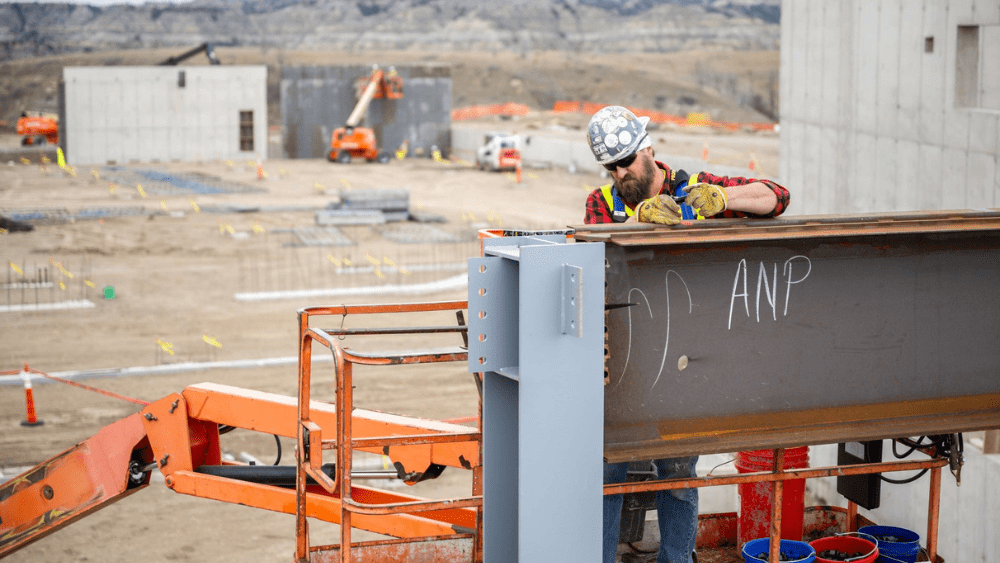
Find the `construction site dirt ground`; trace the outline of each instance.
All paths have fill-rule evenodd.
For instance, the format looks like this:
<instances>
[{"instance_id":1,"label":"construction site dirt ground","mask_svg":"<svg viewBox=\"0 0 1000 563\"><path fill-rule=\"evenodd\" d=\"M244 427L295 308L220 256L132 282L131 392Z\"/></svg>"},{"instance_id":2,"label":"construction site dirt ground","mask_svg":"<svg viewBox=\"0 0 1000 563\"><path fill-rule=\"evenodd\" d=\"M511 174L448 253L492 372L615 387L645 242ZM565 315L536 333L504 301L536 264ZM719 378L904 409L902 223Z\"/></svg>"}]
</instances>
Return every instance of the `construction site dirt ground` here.
<instances>
[{"instance_id":1,"label":"construction site dirt ground","mask_svg":"<svg viewBox=\"0 0 1000 563\"><path fill-rule=\"evenodd\" d=\"M372 271L344 279L354 287L408 283L418 264L461 262L478 252L474 234L478 228L557 228L582 223L585 197L592 188L608 182L597 174L571 174L563 169L524 169L521 184L509 174L479 172L467 164L409 158L384 165L356 162L345 166L321 160L266 160L260 172L252 162L217 162L131 164L123 169L196 174L265 191L220 194L160 193L125 184L110 185L108 167L77 166L74 176L52 164L0 163L0 209L78 210L144 207L144 213L39 225L32 231L0 234L0 260L7 271L55 266L53 281L66 287L45 290L70 299L90 298L94 308L0 313L0 371L19 370L24 364L46 373L173 363L289 357L297 354L297 309L307 306L467 299L465 287L418 295L380 295L240 301L233 296L241 292L324 288L338 285L337 265L372 266ZM147 488L14 554L7 561L235 561L288 561L294 551L295 517L175 494L158 479ZM18 385L0 386L0 463L5 479L76 444L108 424L139 410L136 404L59 383L35 383L34 400L42 426L26 428L24 390ZM286 246L292 237L282 230L315 227L315 211L336 200L345 189L409 189L411 212L440 216L446 222L430 224L465 242L396 244L369 226L342 228L356 245L304 249ZM356 369L355 398L358 407L437 419L465 418L477 414L477 389L464 363ZM291 396L296 395L296 365L239 369L217 369L135 377L87 379L81 382L125 396L151 402L196 383L211 382ZM748 158L747 145L753 145L762 170L777 170L777 136L678 130L658 146L658 158L669 163L669 152L700 158L704 142L736 161ZM239 430L223 436L222 449L234 455L245 452L269 464L277 453L273 437ZM472 489L470 472L448 469L439 479L408 488L405 492L433 498L468 495ZM313 398L333 400L333 366L328 361L315 367ZM426 348L424 340L382 340L347 342L360 349ZM314 522L311 528L313 545L339 542L337 526ZM391 320L408 326L456 323L455 318L445 315ZM347 317L345 327L371 326L391 321ZM293 460L292 440L282 440L284 464ZM0 304L16 302L20 290L10 288ZM441 270L435 277L444 279L462 272ZM454 333L439 345L461 344ZM222 348L205 344L205 336L216 340ZM341 317L330 317L329 326L340 326ZM375 268L393 273L379 278ZM171 344L173 357L160 344Z\"/></svg>"}]
</instances>

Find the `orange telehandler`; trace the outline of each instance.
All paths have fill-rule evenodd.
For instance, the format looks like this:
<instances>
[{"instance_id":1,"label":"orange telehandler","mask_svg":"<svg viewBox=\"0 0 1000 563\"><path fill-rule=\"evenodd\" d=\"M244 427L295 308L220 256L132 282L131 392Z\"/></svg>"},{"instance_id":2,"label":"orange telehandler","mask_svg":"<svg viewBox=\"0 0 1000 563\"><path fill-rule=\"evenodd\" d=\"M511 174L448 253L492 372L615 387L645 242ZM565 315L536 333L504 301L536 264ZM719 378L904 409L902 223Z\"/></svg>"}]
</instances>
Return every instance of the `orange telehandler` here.
<instances>
[{"instance_id":1,"label":"orange telehandler","mask_svg":"<svg viewBox=\"0 0 1000 563\"><path fill-rule=\"evenodd\" d=\"M22 137L21 144L24 146L35 145L40 146L48 144L58 144L59 140L58 133L58 120L56 116L39 112L30 112L24 111L16 124L16 133Z\"/></svg>"},{"instance_id":2,"label":"orange telehandler","mask_svg":"<svg viewBox=\"0 0 1000 563\"><path fill-rule=\"evenodd\" d=\"M363 158L371 162L387 163L391 157L388 152L378 150L377 142L374 131L370 128L358 127L373 98L398 99L403 97L403 80L391 66L387 73L375 66L371 74L358 80L356 87L358 91L358 101L343 127L338 128L332 133L328 160L347 164L354 158Z\"/></svg>"}]
</instances>

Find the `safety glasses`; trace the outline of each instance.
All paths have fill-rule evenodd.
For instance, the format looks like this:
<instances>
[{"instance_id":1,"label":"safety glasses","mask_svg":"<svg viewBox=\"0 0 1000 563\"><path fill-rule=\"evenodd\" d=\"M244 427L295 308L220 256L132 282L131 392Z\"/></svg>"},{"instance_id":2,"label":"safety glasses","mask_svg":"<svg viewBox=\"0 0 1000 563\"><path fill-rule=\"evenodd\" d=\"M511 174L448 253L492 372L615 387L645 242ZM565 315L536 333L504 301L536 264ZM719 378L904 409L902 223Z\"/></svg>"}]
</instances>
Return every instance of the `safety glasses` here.
<instances>
[{"instance_id":1,"label":"safety glasses","mask_svg":"<svg viewBox=\"0 0 1000 563\"><path fill-rule=\"evenodd\" d=\"M611 163L606 163L603 165L607 170L612 172L616 171L618 167L625 168L629 167L634 161L637 157L637 152Z\"/></svg>"}]
</instances>

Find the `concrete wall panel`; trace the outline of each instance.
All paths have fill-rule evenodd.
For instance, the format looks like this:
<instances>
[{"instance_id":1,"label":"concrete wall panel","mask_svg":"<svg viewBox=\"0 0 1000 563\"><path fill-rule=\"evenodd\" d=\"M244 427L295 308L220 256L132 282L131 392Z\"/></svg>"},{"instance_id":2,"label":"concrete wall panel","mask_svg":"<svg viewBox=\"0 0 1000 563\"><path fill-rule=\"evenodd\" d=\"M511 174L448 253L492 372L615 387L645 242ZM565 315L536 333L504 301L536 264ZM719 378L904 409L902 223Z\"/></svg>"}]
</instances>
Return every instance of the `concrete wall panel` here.
<instances>
[{"instance_id":1,"label":"concrete wall panel","mask_svg":"<svg viewBox=\"0 0 1000 563\"><path fill-rule=\"evenodd\" d=\"M969 150L969 143L971 120L973 113L967 110L961 110L957 111L953 108L946 108L943 143L946 146L956 148L963 150Z\"/></svg>"},{"instance_id":2,"label":"concrete wall panel","mask_svg":"<svg viewBox=\"0 0 1000 563\"><path fill-rule=\"evenodd\" d=\"M872 193L867 198L863 193L860 198L871 203L876 210L894 211L902 209L897 198L897 189L903 188L898 185L897 174L899 166L899 160L897 154L897 140L891 137L879 136L876 141L876 157L875 172L870 181L860 185Z\"/></svg>"},{"instance_id":3,"label":"concrete wall panel","mask_svg":"<svg viewBox=\"0 0 1000 563\"><path fill-rule=\"evenodd\" d=\"M921 188L919 184L919 176L923 171L923 167L915 165L919 160L920 147L914 140L899 139L896 145L896 159L897 165L894 169L895 175L894 191L896 204L894 209L901 210L911 210L919 207Z\"/></svg>"},{"instance_id":4,"label":"concrete wall panel","mask_svg":"<svg viewBox=\"0 0 1000 563\"><path fill-rule=\"evenodd\" d=\"M806 0L805 3L808 7L808 30L804 52L805 58L805 83L804 87L805 103L807 108L815 108L805 119L818 123L822 119L823 87L824 62L823 53L823 39L826 33L824 23L824 7L823 0Z\"/></svg>"},{"instance_id":5,"label":"concrete wall panel","mask_svg":"<svg viewBox=\"0 0 1000 563\"><path fill-rule=\"evenodd\" d=\"M919 170L918 180L917 184L919 191L914 209L920 209L929 210L946 208L942 191L944 176L943 166L944 150L940 145L920 143L919 148L919 160L907 165Z\"/></svg>"},{"instance_id":6,"label":"concrete wall panel","mask_svg":"<svg viewBox=\"0 0 1000 563\"><path fill-rule=\"evenodd\" d=\"M841 22L838 16L843 2L826 2L819 5L818 10L820 15L817 24L821 30L822 39L821 44L816 46L816 58L819 58L817 84L819 88L818 109L817 115L824 126L829 127L837 127L839 119L839 99L843 93L843 70L841 66L841 51L838 44L841 39Z\"/></svg>"},{"instance_id":7,"label":"concrete wall panel","mask_svg":"<svg viewBox=\"0 0 1000 563\"><path fill-rule=\"evenodd\" d=\"M941 186L943 205L947 209L960 209L968 206L967 196L968 188L967 184L968 154L964 149L946 147L943 154L943 176Z\"/></svg>"},{"instance_id":8,"label":"concrete wall panel","mask_svg":"<svg viewBox=\"0 0 1000 563\"><path fill-rule=\"evenodd\" d=\"M975 112L974 117L970 122L969 151L975 153L982 153L992 155L1000 154L1000 147L997 146L997 130L1000 125L1000 113Z\"/></svg>"},{"instance_id":9,"label":"concrete wall panel","mask_svg":"<svg viewBox=\"0 0 1000 563\"><path fill-rule=\"evenodd\" d=\"M900 66L900 39L901 9L900 0L883 0L879 5L879 28L878 46L875 53L878 62L877 81L877 121L879 134L896 136L899 96Z\"/></svg>"},{"instance_id":10,"label":"concrete wall panel","mask_svg":"<svg viewBox=\"0 0 1000 563\"><path fill-rule=\"evenodd\" d=\"M792 55L793 49L785 48L780 48L779 53L779 118L791 117L792 108L798 108L795 104L790 103L791 82L792 80L791 74L786 70L791 68ZM780 35L781 45L792 45L791 35L792 25L781 26ZM795 3L789 3L788 7L782 5L782 12L786 18L793 18L797 9Z\"/></svg>"},{"instance_id":11,"label":"concrete wall panel","mask_svg":"<svg viewBox=\"0 0 1000 563\"><path fill-rule=\"evenodd\" d=\"M328 155L331 131L343 125L356 103L354 83L357 78L370 74L371 67L357 65L333 67L294 67L282 69L282 94L283 152L289 158L319 158ZM374 130L380 150L394 152L404 140L408 142L412 154L422 153L428 156L435 145L446 153L450 150L451 77L448 67L428 66L397 66L396 70L404 79L404 98L396 100L373 99L362 125Z\"/></svg>"},{"instance_id":12,"label":"concrete wall panel","mask_svg":"<svg viewBox=\"0 0 1000 563\"><path fill-rule=\"evenodd\" d=\"M808 43L809 23L812 4L807 2L799 2L800 6L796 10L793 17L799 25L793 28L793 43L797 47L791 50L792 73L793 78L790 87L790 95L792 102L792 114L796 119L803 120L811 118L807 113L809 106L807 99L807 82L809 77L808 68Z\"/></svg>"},{"instance_id":13,"label":"concrete wall panel","mask_svg":"<svg viewBox=\"0 0 1000 563\"><path fill-rule=\"evenodd\" d=\"M68 135L67 157L70 163L91 164L110 162L185 160L208 157L228 159L244 158L261 159L266 151L266 67L206 66L202 67L82 67L65 69L67 123L80 125L75 133ZM232 102L238 98L245 100L244 105L255 113L254 151L239 151L238 109ZM219 115L232 114L230 121L220 121ZM184 72L184 87L179 86L179 72Z\"/></svg>"},{"instance_id":14,"label":"concrete wall panel","mask_svg":"<svg viewBox=\"0 0 1000 563\"><path fill-rule=\"evenodd\" d=\"M857 78L855 94L857 100L855 129L872 135L877 134L878 122L878 89L879 5L875 2L862 2L859 4L858 39L857 49L854 54L857 61Z\"/></svg>"},{"instance_id":15,"label":"concrete wall panel","mask_svg":"<svg viewBox=\"0 0 1000 563\"><path fill-rule=\"evenodd\" d=\"M984 58L980 66L980 108L1000 111L1000 25L995 23L990 25L984 26L980 29L980 38L982 42L981 54Z\"/></svg>"},{"instance_id":16,"label":"concrete wall panel","mask_svg":"<svg viewBox=\"0 0 1000 563\"><path fill-rule=\"evenodd\" d=\"M923 54L921 68L919 139L922 143L939 144L943 135L945 90L947 81L946 61L948 54L947 6L938 0L925 0L923 7L923 30L924 38L933 38L933 52Z\"/></svg>"},{"instance_id":17,"label":"concrete wall panel","mask_svg":"<svg viewBox=\"0 0 1000 563\"><path fill-rule=\"evenodd\" d=\"M838 195L842 191L842 187L837 185L836 181L841 175L843 169L838 166L839 162L838 139L839 134L838 130L830 127L819 128L810 136L819 158L818 177L823 179L822 183L817 189L817 213L833 213L836 208L836 199Z\"/></svg>"},{"instance_id":18,"label":"concrete wall panel","mask_svg":"<svg viewBox=\"0 0 1000 563\"><path fill-rule=\"evenodd\" d=\"M1000 24L1000 3L993 0L977 0L973 7L973 15L972 22L979 25L993 25Z\"/></svg>"},{"instance_id":19,"label":"concrete wall panel","mask_svg":"<svg viewBox=\"0 0 1000 563\"><path fill-rule=\"evenodd\" d=\"M994 181L996 174L996 156L973 152L968 155L967 185L966 192L967 196L966 206L970 208L987 208L995 205L994 190Z\"/></svg>"},{"instance_id":20,"label":"concrete wall panel","mask_svg":"<svg viewBox=\"0 0 1000 563\"><path fill-rule=\"evenodd\" d=\"M995 174L993 196L993 207L1000 207L1000 156L995 156Z\"/></svg>"},{"instance_id":21,"label":"concrete wall panel","mask_svg":"<svg viewBox=\"0 0 1000 563\"><path fill-rule=\"evenodd\" d=\"M991 64L987 59L1000 56L1000 24L994 48L991 27L980 28L979 68L980 108L955 108L958 25L989 24L991 16L1000 19L1000 3L995 0L833 0L821 4L784 0L783 49L791 52L782 59L782 79L791 94L782 100L781 176L802 205L792 205L790 214L821 212L842 213L997 206L1000 183L996 166L1000 155L1000 112L981 108L994 88L1000 105L1000 64ZM817 100L811 86L798 86L803 80L815 84L817 68L822 86ZM801 191L800 181L810 182L810 192Z\"/></svg>"},{"instance_id":22,"label":"concrete wall panel","mask_svg":"<svg viewBox=\"0 0 1000 563\"><path fill-rule=\"evenodd\" d=\"M787 174L783 172L781 177L786 179L787 186L796 186L791 191L792 198L788 208L798 214L809 214L817 212L815 203L818 199L816 194L822 187L820 179L814 178L806 179L807 169L803 164L802 160L797 160L794 166L790 167ZM783 142L787 139L788 144L798 143L799 148L805 141L805 125L797 121L786 123L782 130L781 134Z\"/></svg>"},{"instance_id":23,"label":"concrete wall panel","mask_svg":"<svg viewBox=\"0 0 1000 563\"><path fill-rule=\"evenodd\" d=\"M898 75L899 79L898 96L899 111L897 127L899 138L914 141L919 140L918 132L919 122L920 92L922 77L922 63L924 55L925 39L922 33L923 6L921 2L905 1L901 3L900 30L899 42L900 46Z\"/></svg>"},{"instance_id":24,"label":"concrete wall panel","mask_svg":"<svg viewBox=\"0 0 1000 563\"><path fill-rule=\"evenodd\" d=\"M874 192L876 181L878 180L879 156L878 151L879 147L876 136L860 132L856 137L854 161L853 181L848 184L853 192L843 213L859 213L875 211L883 208L879 207L877 203L887 199Z\"/></svg>"}]
</instances>

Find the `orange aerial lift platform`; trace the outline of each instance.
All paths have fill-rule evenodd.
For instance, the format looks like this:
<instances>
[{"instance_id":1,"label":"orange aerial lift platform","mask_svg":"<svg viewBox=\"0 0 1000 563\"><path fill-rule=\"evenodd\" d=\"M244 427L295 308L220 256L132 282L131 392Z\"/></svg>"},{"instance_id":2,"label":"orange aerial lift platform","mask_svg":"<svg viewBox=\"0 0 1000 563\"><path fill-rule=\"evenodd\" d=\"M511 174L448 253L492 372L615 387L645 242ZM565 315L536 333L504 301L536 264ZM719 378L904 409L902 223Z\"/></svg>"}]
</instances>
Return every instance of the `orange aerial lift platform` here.
<instances>
[{"instance_id":1,"label":"orange aerial lift platform","mask_svg":"<svg viewBox=\"0 0 1000 563\"><path fill-rule=\"evenodd\" d=\"M390 157L388 152L379 150L377 140L373 129L359 126L372 100L379 98L396 100L403 97L403 80L392 66L384 72L376 64L370 75L359 78L355 85L358 101L346 121L345 126L335 129L332 134L328 160L340 163L349 163L354 158L363 158L370 162L388 163Z\"/></svg>"}]
</instances>

